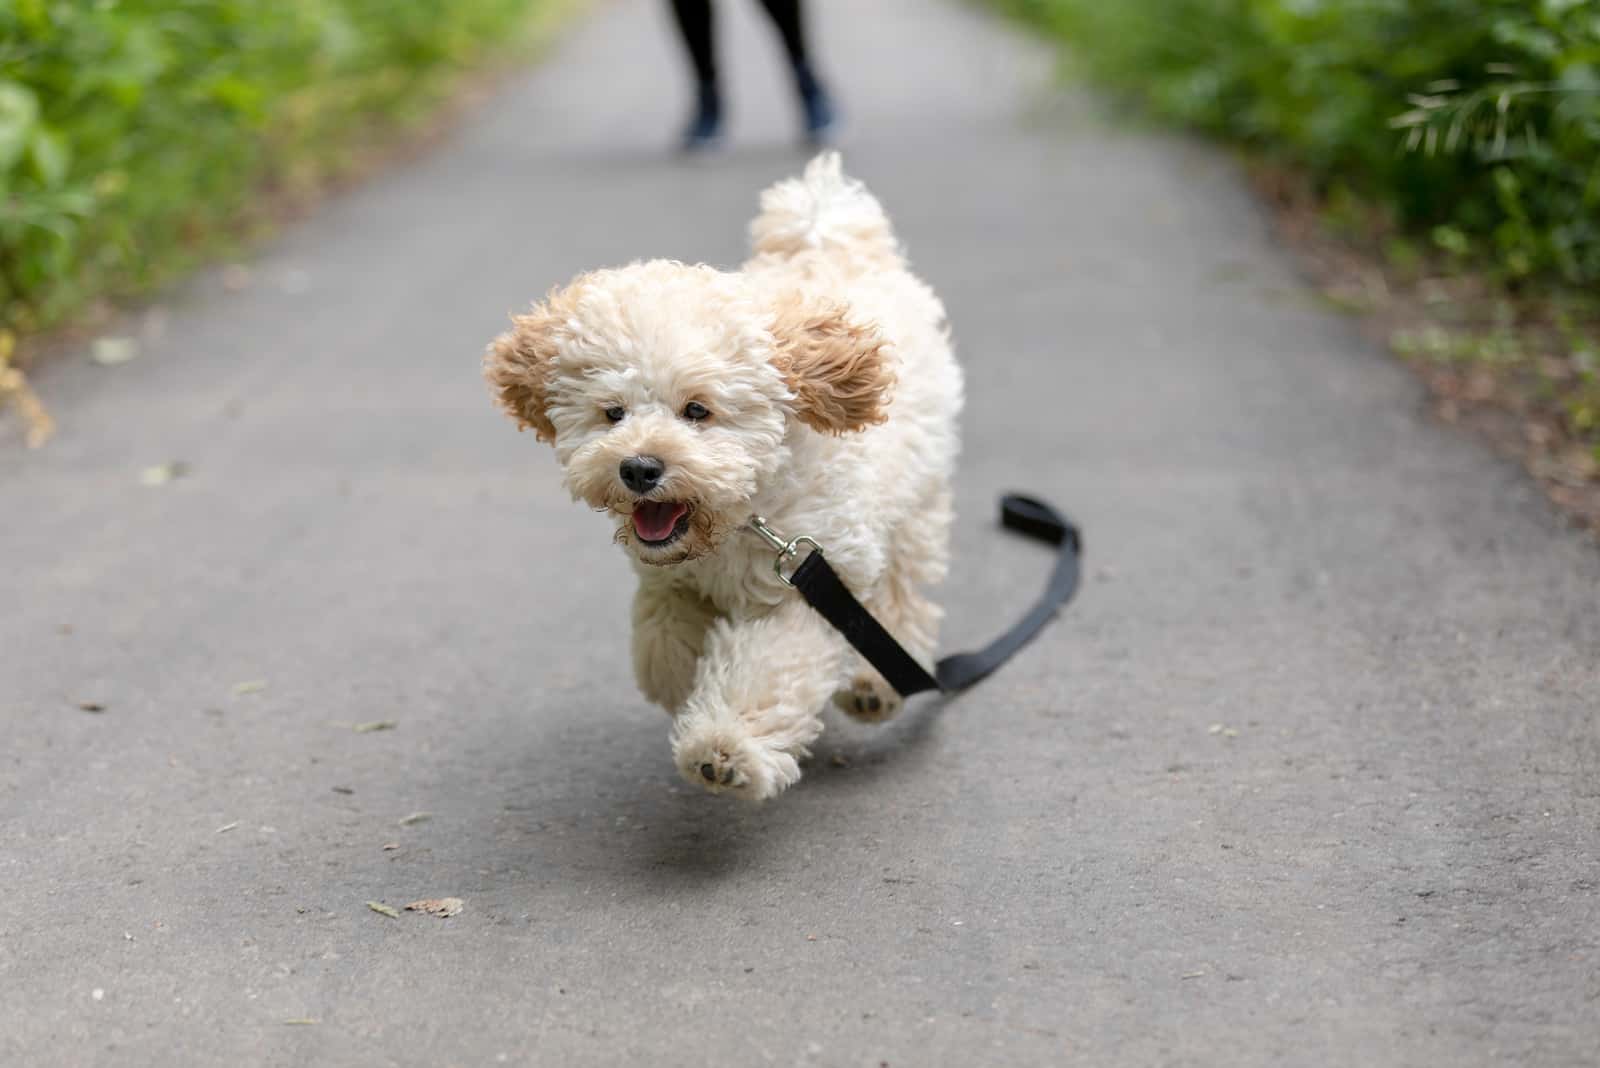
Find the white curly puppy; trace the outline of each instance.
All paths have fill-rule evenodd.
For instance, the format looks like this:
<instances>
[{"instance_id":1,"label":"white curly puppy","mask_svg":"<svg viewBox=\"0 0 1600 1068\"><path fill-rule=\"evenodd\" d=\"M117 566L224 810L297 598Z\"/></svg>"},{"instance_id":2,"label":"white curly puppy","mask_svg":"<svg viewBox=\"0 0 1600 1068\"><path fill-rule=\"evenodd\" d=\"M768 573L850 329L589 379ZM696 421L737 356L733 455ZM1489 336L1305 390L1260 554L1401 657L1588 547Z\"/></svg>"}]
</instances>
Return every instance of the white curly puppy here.
<instances>
[{"instance_id":1,"label":"white curly puppy","mask_svg":"<svg viewBox=\"0 0 1600 1068\"><path fill-rule=\"evenodd\" d=\"M929 660L942 612L922 591L945 575L962 382L939 299L907 269L881 205L860 183L843 175L838 154L828 152L765 192L751 230L754 256L735 273L661 260L587 273L552 294L489 346L484 370L506 412L553 446L573 497L611 515L640 580L633 606L633 658L639 689L673 714L672 751L681 775L713 792L764 800L795 782L830 697L860 720L885 720L901 703L892 690L774 571L774 552L749 527L756 514L785 535L816 538L843 579L914 656Z\"/></svg>"}]
</instances>

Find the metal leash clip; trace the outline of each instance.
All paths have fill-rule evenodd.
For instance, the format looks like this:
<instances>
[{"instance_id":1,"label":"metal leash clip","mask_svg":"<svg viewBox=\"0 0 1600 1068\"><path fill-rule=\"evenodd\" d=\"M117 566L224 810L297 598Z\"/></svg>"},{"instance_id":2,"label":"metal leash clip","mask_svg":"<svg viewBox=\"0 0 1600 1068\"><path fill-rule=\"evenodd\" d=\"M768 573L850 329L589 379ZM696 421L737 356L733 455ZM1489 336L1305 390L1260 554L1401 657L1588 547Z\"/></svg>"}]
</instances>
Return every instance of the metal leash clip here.
<instances>
[{"instance_id":1,"label":"metal leash clip","mask_svg":"<svg viewBox=\"0 0 1600 1068\"><path fill-rule=\"evenodd\" d=\"M751 517L750 526L778 554L774 561L774 572L785 585L793 589L794 583L784 574L783 567L785 561L797 557L800 545L808 545L817 555L823 555L823 550L819 543L810 537L802 535L786 541L768 526L764 518L758 515Z\"/></svg>"}]
</instances>

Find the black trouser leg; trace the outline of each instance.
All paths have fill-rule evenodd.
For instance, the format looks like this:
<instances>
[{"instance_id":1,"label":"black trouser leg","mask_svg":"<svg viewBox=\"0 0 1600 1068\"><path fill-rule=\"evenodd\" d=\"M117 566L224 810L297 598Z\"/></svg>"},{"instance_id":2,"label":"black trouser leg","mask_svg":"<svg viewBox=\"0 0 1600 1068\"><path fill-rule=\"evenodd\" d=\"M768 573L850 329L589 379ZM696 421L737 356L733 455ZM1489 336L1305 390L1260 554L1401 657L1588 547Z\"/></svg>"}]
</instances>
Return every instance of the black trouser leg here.
<instances>
[{"instance_id":1,"label":"black trouser leg","mask_svg":"<svg viewBox=\"0 0 1600 1068\"><path fill-rule=\"evenodd\" d=\"M832 102L813 69L809 58L804 26L802 0L760 0L780 35L793 71L795 86L804 110L807 136L815 143L825 143L830 139L836 127L836 113Z\"/></svg>"},{"instance_id":2,"label":"black trouser leg","mask_svg":"<svg viewBox=\"0 0 1600 1068\"><path fill-rule=\"evenodd\" d=\"M691 61L697 82L694 109L683 135L683 145L688 150L697 150L715 145L720 137L722 111L716 64L714 27L712 0L672 0L673 13Z\"/></svg>"},{"instance_id":3,"label":"black trouser leg","mask_svg":"<svg viewBox=\"0 0 1600 1068\"><path fill-rule=\"evenodd\" d=\"M778 31L791 64L797 72L809 69L809 65L802 16L801 0L761 0L762 4Z\"/></svg>"},{"instance_id":4,"label":"black trouser leg","mask_svg":"<svg viewBox=\"0 0 1600 1068\"><path fill-rule=\"evenodd\" d=\"M672 0L673 13L692 63L696 77L702 88L715 87L717 80L711 0Z\"/></svg>"}]
</instances>

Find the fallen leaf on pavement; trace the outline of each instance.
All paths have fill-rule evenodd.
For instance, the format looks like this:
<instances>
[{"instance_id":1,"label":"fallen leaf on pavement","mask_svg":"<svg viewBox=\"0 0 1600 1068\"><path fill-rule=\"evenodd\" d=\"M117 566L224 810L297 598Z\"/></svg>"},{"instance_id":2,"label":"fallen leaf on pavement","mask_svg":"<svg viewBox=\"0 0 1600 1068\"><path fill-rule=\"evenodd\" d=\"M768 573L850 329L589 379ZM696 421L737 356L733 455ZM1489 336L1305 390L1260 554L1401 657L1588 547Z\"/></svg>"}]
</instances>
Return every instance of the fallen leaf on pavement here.
<instances>
[{"instance_id":1,"label":"fallen leaf on pavement","mask_svg":"<svg viewBox=\"0 0 1600 1068\"><path fill-rule=\"evenodd\" d=\"M382 903L373 901L366 901L366 906L373 911L391 918L400 919L400 913L392 907Z\"/></svg>"},{"instance_id":2,"label":"fallen leaf on pavement","mask_svg":"<svg viewBox=\"0 0 1600 1068\"><path fill-rule=\"evenodd\" d=\"M402 818L397 822L402 826L407 826L426 821L431 818L432 813L425 811L416 811Z\"/></svg>"},{"instance_id":3,"label":"fallen leaf on pavement","mask_svg":"<svg viewBox=\"0 0 1600 1068\"><path fill-rule=\"evenodd\" d=\"M180 461L171 461L166 463L150 466L141 471L139 478L141 484L147 486L157 486L169 483L185 475L188 470L187 465Z\"/></svg>"},{"instance_id":4,"label":"fallen leaf on pavement","mask_svg":"<svg viewBox=\"0 0 1600 1068\"><path fill-rule=\"evenodd\" d=\"M283 1021L284 1025L295 1026L308 1026L317 1024L321 1021L313 1018L291 1018Z\"/></svg>"},{"instance_id":5,"label":"fallen leaf on pavement","mask_svg":"<svg viewBox=\"0 0 1600 1068\"><path fill-rule=\"evenodd\" d=\"M405 906L407 911L423 911L442 918L452 917L460 913L464 907L464 900L453 897L449 897L441 899L426 899L413 902Z\"/></svg>"},{"instance_id":6,"label":"fallen leaf on pavement","mask_svg":"<svg viewBox=\"0 0 1600 1068\"><path fill-rule=\"evenodd\" d=\"M232 689L234 695L240 696L258 693L264 690L267 685L266 680L252 680L236 683Z\"/></svg>"},{"instance_id":7,"label":"fallen leaf on pavement","mask_svg":"<svg viewBox=\"0 0 1600 1068\"><path fill-rule=\"evenodd\" d=\"M129 362L136 358L140 352L138 341L132 337L114 336L98 338L94 343L91 356L94 362L102 366L113 366Z\"/></svg>"},{"instance_id":8,"label":"fallen leaf on pavement","mask_svg":"<svg viewBox=\"0 0 1600 1068\"><path fill-rule=\"evenodd\" d=\"M357 733L365 733L397 729L398 722L389 720L379 720L354 724L352 729Z\"/></svg>"},{"instance_id":9,"label":"fallen leaf on pavement","mask_svg":"<svg viewBox=\"0 0 1600 1068\"><path fill-rule=\"evenodd\" d=\"M104 704L92 701L83 701L78 703L78 707L85 712L98 713L105 711L106 707Z\"/></svg>"},{"instance_id":10,"label":"fallen leaf on pavement","mask_svg":"<svg viewBox=\"0 0 1600 1068\"><path fill-rule=\"evenodd\" d=\"M25 442L30 449L42 447L54 432L54 422L28 383L22 371L10 365L16 342L16 335L9 330L0 329L0 407L4 407L8 400L19 412L26 427Z\"/></svg>"}]
</instances>

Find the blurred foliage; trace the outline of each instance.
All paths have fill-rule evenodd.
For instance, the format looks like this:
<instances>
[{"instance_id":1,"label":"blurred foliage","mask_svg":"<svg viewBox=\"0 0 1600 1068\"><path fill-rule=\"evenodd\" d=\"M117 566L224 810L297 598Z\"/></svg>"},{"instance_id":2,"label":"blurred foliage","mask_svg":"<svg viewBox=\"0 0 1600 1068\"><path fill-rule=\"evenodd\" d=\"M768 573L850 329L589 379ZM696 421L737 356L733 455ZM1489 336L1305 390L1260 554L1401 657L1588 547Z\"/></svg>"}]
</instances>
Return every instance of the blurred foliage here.
<instances>
[{"instance_id":1,"label":"blurred foliage","mask_svg":"<svg viewBox=\"0 0 1600 1068\"><path fill-rule=\"evenodd\" d=\"M237 221L264 187L309 186L350 162L374 126L417 116L440 98L449 75L475 65L486 46L501 46L553 0L0 0L0 325L23 333L53 324L93 295L137 292L235 234Z\"/></svg>"},{"instance_id":2,"label":"blurred foliage","mask_svg":"<svg viewBox=\"0 0 1600 1068\"><path fill-rule=\"evenodd\" d=\"M1486 265L1505 283L1542 275L1584 285L1600 282L1600 0L999 0L1065 39L1087 72L1134 95L1160 115L1233 137L1309 169L1328 192L1375 201L1448 254Z\"/></svg>"}]
</instances>

